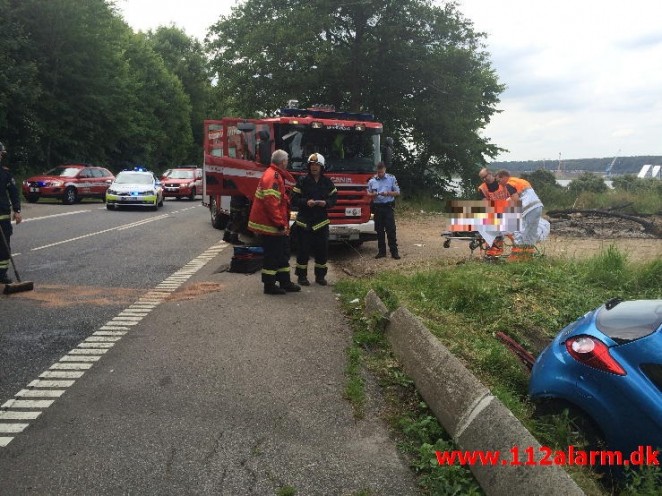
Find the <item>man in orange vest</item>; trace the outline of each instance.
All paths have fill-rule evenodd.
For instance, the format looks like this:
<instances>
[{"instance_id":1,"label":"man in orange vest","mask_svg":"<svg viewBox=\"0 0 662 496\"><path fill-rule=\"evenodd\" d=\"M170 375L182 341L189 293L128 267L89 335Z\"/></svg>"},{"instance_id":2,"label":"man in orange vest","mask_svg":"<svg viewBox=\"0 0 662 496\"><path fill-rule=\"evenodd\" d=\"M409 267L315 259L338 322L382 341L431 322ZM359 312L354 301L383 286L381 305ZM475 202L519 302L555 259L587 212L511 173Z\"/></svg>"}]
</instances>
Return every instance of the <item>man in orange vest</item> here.
<instances>
[{"instance_id":1,"label":"man in orange vest","mask_svg":"<svg viewBox=\"0 0 662 496\"><path fill-rule=\"evenodd\" d=\"M301 287L290 280L289 254L289 233L290 201L286 191L285 178L293 183L293 177L286 171L289 159L287 152L279 149L273 152L270 165L263 174L256 190L249 217L248 228L252 231L262 236L264 255L262 274L262 279L265 294L276 295L300 291Z\"/></svg>"},{"instance_id":2,"label":"man in orange vest","mask_svg":"<svg viewBox=\"0 0 662 496\"><path fill-rule=\"evenodd\" d=\"M515 188L509 184L503 185L497 181L494 172L487 168L482 168L479 172L479 177L482 182L479 186L478 190L483 199L491 201L500 200L506 200L512 195L516 193ZM486 257L497 257L503 254L503 236L500 235L495 238L493 243L486 252ZM483 231L481 234L485 234Z\"/></svg>"},{"instance_id":3,"label":"man in orange vest","mask_svg":"<svg viewBox=\"0 0 662 496\"><path fill-rule=\"evenodd\" d=\"M510 200L514 202L521 201L521 229L514 233L514 241L515 245L511 253L511 258L516 259L523 256L528 257L535 253L535 244L542 239L539 234L543 205L540 199L529 182L523 179L511 176L508 170L499 170L496 175L498 182L504 186L509 185L515 188L516 192L510 196Z\"/></svg>"}]
</instances>

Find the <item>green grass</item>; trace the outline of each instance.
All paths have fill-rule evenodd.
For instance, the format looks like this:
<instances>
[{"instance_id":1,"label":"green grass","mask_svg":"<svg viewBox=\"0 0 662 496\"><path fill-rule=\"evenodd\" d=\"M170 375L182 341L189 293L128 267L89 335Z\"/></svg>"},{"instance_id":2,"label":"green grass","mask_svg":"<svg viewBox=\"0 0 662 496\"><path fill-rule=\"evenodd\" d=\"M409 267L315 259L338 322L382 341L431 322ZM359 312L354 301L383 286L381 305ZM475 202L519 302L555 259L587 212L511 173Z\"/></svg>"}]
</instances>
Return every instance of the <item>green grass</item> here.
<instances>
[{"instance_id":1,"label":"green grass","mask_svg":"<svg viewBox=\"0 0 662 496\"><path fill-rule=\"evenodd\" d=\"M568 446L568 426L558 419L559 425L539 424L532 416L533 409L527 397L528 374L515 356L498 341L495 334L501 330L522 344L536 356L564 326L613 297L628 299L662 299L662 260L641 264L631 262L626 255L611 246L597 256L584 260L562 260L546 257L536 258L527 263L509 264L487 264L477 260L458 265L446 265L441 261L431 269L403 273L385 272L368 279L340 281L336 286L345 301L363 298L369 289L374 289L390 311L403 305L420 317L435 336L468 366L485 385L539 438L563 448ZM364 363L370 363L386 388L408 388L411 384L388 353L386 344L373 338L370 346L365 346L365 338L358 338L357 345L364 355ZM410 397L399 414L400 418L410 418L409 423L394 422L400 434L406 436L411 425L419 425L429 414L412 409ZM408 441L409 453L425 453L440 440L448 442L441 433L427 433L424 438ZM625 495L630 488L642 486L647 482L640 472L634 472L621 489ZM585 474L572 474L589 493L596 494L595 485ZM368 323L364 320L357 332L362 336L370 335ZM427 463L424 458L413 464L418 473ZM357 311L355 304L347 307L350 314ZM427 480L428 474L420 476Z\"/></svg>"}]
</instances>

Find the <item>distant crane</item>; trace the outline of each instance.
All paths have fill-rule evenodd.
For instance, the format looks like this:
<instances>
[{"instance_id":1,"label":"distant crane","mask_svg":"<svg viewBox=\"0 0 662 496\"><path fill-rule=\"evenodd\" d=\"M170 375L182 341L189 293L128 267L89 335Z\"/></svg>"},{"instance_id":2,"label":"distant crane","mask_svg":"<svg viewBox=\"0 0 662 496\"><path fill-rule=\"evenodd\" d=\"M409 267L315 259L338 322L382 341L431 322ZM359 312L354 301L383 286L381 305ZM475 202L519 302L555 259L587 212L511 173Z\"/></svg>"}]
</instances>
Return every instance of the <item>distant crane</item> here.
<instances>
[{"instance_id":1,"label":"distant crane","mask_svg":"<svg viewBox=\"0 0 662 496\"><path fill-rule=\"evenodd\" d=\"M564 170L564 165L561 159L561 152L559 152L559 157L558 161L557 174L561 174Z\"/></svg>"},{"instance_id":2,"label":"distant crane","mask_svg":"<svg viewBox=\"0 0 662 496\"><path fill-rule=\"evenodd\" d=\"M605 171L605 175L610 177L611 175L612 169L619 157L621 150L622 149L619 149L616 156L613 159Z\"/></svg>"}]
</instances>

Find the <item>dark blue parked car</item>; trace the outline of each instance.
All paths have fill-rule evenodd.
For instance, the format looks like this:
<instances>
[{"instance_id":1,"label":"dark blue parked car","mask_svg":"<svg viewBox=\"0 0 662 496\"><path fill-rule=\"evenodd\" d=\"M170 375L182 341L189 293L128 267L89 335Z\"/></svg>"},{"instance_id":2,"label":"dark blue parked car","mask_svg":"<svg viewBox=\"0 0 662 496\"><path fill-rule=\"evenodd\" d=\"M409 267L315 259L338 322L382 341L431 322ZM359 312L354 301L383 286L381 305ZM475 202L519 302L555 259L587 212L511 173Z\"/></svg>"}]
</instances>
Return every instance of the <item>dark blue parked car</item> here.
<instances>
[{"instance_id":1,"label":"dark blue parked car","mask_svg":"<svg viewBox=\"0 0 662 496\"><path fill-rule=\"evenodd\" d=\"M599 427L609 448L628 453L640 446L662 447L662 300L645 300L623 301L615 299L588 313L566 327L538 357L533 368L529 388L530 396L535 400L562 400L580 409Z\"/></svg>"}]
</instances>

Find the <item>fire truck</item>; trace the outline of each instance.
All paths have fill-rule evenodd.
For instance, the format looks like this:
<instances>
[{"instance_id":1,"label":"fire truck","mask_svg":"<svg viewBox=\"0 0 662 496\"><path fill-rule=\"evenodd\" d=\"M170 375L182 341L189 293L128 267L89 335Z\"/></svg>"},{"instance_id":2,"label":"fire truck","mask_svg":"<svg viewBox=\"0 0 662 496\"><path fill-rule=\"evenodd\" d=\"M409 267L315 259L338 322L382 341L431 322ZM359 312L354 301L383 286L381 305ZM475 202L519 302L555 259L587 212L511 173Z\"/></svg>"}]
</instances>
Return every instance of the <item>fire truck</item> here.
<instances>
[{"instance_id":1,"label":"fire truck","mask_svg":"<svg viewBox=\"0 0 662 496\"><path fill-rule=\"evenodd\" d=\"M370 198L367 194L367 182L373 176L377 165L382 159L382 147L379 141L384 127L371 114L340 112L330 107L317 106L305 109L296 108L299 104L295 101L278 111L277 116L257 119L245 119L233 117L204 121L203 205L209 207L212 226L223 230L230 219L230 200L232 196L241 196L251 201L263 172L269 165L272 152L278 148L288 152L290 159L288 169L292 176L290 182L302 174L307 174L307 159L311 153L319 152L326 158L325 175L333 181L338 191L338 202L329 212L330 225L330 241L350 242L357 245L365 241L377 239L370 210ZM296 229L293 225L292 236L296 240Z\"/></svg>"}]
</instances>

